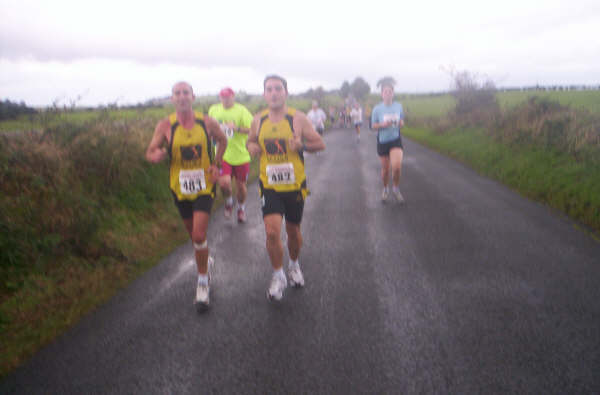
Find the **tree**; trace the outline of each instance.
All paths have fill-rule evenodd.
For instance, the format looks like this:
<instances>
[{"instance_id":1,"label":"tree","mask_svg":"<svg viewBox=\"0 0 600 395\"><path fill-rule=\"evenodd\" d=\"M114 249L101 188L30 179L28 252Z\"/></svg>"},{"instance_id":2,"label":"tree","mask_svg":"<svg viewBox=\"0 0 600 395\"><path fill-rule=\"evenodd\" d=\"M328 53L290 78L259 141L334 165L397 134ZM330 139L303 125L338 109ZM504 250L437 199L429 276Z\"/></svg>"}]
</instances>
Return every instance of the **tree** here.
<instances>
[{"instance_id":1,"label":"tree","mask_svg":"<svg viewBox=\"0 0 600 395\"><path fill-rule=\"evenodd\" d=\"M370 92L370 87L368 83L361 77L357 77L354 81L350 86L350 93L358 100L363 101Z\"/></svg>"},{"instance_id":2,"label":"tree","mask_svg":"<svg viewBox=\"0 0 600 395\"><path fill-rule=\"evenodd\" d=\"M319 86L315 89L311 88L306 92L305 96L313 100L317 100L319 103L325 96L325 92L322 86Z\"/></svg>"},{"instance_id":3,"label":"tree","mask_svg":"<svg viewBox=\"0 0 600 395\"><path fill-rule=\"evenodd\" d=\"M35 109L29 107L22 101L18 104L7 99L0 102L0 120L14 119L21 115L26 114L31 114L36 113Z\"/></svg>"},{"instance_id":4,"label":"tree","mask_svg":"<svg viewBox=\"0 0 600 395\"><path fill-rule=\"evenodd\" d=\"M344 81L340 89L340 96L341 94L342 98L346 98L350 95L351 91L351 87L348 81Z\"/></svg>"},{"instance_id":5,"label":"tree","mask_svg":"<svg viewBox=\"0 0 600 395\"><path fill-rule=\"evenodd\" d=\"M462 125L488 125L498 117L500 108L496 98L496 88L494 82L488 78L469 71L457 71L453 66L445 70L450 76L452 80L452 88L451 93L456 100L456 104L451 114L455 117L455 122Z\"/></svg>"},{"instance_id":6,"label":"tree","mask_svg":"<svg viewBox=\"0 0 600 395\"><path fill-rule=\"evenodd\" d=\"M447 71L452 79L452 89L451 93L456 99L456 106L454 110L456 114L466 114L483 111L489 111L496 110L498 106L496 95L496 88L494 83L491 79L486 79L475 73L467 71L458 71L452 68Z\"/></svg>"}]
</instances>

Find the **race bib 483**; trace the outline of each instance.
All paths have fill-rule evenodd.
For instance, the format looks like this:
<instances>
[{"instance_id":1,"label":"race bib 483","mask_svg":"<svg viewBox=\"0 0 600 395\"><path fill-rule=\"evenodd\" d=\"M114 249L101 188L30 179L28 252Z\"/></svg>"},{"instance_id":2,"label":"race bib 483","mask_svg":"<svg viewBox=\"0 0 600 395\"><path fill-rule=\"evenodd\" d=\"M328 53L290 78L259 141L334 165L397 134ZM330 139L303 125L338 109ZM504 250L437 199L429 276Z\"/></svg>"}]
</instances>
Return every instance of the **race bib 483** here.
<instances>
[{"instance_id":1,"label":"race bib 483","mask_svg":"<svg viewBox=\"0 0 600 395\"><path fill-rule=\"evenodd\" d=\"M205 177L203 169L199 169L195 170L180 170L179 177L180 190L183 195L189 195L194 194L202 190L206 189L206 184Z\"/></svg>"}]
</instances>

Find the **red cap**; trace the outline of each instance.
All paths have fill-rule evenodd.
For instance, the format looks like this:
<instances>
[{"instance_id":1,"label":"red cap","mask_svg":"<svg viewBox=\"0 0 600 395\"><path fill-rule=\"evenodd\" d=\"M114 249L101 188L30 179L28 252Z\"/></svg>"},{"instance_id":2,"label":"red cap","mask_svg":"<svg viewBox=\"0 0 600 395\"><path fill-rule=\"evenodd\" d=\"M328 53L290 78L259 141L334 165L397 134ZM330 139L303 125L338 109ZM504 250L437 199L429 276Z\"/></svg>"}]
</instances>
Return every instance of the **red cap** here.
<instances>
[{"instance_id":1,"label":"red cap","mask_svg":"<svg viewBox=\"0 0 600 395\"><path fill-rule=\"evenodd\" d=\"M220 97L229 97L234 96L234 92L231 87L226 87L222 89L219 94Z\"/></svg>"}]
</instances>

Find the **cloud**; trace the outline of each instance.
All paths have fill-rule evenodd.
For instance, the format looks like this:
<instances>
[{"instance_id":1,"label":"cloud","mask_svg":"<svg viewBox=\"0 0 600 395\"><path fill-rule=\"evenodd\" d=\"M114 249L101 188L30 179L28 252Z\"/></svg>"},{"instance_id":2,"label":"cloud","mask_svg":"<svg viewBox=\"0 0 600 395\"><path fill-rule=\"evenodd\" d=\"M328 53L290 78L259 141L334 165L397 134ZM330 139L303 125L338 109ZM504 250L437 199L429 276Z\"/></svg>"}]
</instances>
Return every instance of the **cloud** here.
<instances>
[{"instance_id":1,"label":"cloud","mask_svg":"<svg viewBox=\"0 0 600 395\"><path fill-rule=\"evenodd\" d=\"M290 90L321 86L327 89L336 88L360 75L373 86L382 75L391 75L410 91L444 90L450 85L449 77L439 67L449 65L501 79L508 84L523 84L528 80L599 82L595 66L600 63L600 42L595 40L600 24L600 2L589 0L548 0L542 6L538 1L515 0L486 4L475 1L392 3L382 0L373 0L359 7L348 6L340 10L339 4L312 0L305 0L290 10L273 0L213 2L182 1L166 6L163 2L108 0L102 2L11 0L0 0L3 22L0 28L0 68L12 76L4 78L0 89L4 94L29 90L25 86L41 79L61 81L52 88L50 83L43 84L49 91L57 86L72 86L72 93L84 85L91 85L90 91L111 90L104 97L119 97L122 91L147 91L151 86L162 93L163 79L167 85L178 75L192 75L209 92L230 81L250 92L260 91L262 79L266 73L279 72L292 82ZM36 72L27 72L35 62L39 65ZM10 82L19 80L20 88ZM144 85L140 78L149 78Z\"/></svg>"}]
</instances>

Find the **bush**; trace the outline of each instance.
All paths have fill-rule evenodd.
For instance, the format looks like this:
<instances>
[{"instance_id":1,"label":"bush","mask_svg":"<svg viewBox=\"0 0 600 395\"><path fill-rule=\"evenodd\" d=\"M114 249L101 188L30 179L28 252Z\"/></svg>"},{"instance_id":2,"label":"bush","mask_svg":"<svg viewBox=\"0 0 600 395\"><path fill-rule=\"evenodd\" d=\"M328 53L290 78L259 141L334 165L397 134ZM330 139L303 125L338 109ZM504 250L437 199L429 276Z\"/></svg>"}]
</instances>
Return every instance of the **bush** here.
<instances>
[{"instance_id":1,"label":"bush","mask_svg":"<svg viewBox=\"0 0 600 395\"><path fill-rule=\"evenodd\" d=\"M547 98L541 98L533 96L523 104L506 110L490 131L493 136L508 144L534 144L545 148L567 153L580 160L600 161L600 118L583 109L574 109L560 104Z\"/></svg>"},{"instance_id":2,"label":"bush","mask_svg":"<svg viewBox=\"0 0 600 395\"><path fill-rule=\"evenodd\" d=\"M51 264L62 256L75 255L90 260L100 259L103 254L119 258L123 257L119 251L108 251L101 233L115 210L125 209L133 213L146 209L155 201L169 199L165 166L152 166L144 160L144 152L154 127L154 120L141 119L135 120L112 119L104 114L99 116L80 123L67 123L49 128L43 132L23 132L0 136L0 181L3 189L0 198L0 293L5 294L18 288L27 275L36 271L44 271L47 264Z\"/></svg>"},{"instance_id":3,"label":"bush","mask_svg":"<svg viewBox=\"0 0 600 395\"><path fill-rule=\"evenodd\" d=\"M480 79L474 74L466 71L458 72L451 72L454 87L451 93L456 99L456 105L454 109L451 113L451 117L457 126L474 126L489 125L495 122L499 115L500 108L496 98L496 89L494 83L489 80L483 82L477 81Z\"/></svg>"}]
</instances>

